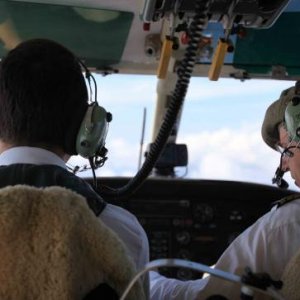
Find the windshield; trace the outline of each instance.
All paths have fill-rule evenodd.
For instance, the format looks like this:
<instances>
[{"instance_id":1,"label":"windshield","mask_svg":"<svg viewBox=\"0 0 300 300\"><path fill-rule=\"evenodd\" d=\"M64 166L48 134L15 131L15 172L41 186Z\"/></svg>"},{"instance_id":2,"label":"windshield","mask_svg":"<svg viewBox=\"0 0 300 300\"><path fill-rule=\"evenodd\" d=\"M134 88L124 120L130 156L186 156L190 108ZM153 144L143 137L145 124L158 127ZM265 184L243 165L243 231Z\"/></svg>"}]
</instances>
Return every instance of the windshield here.
<instances>
[{"instance_id":1,"label":"windshield","mask_svg":"<svg viewBox=\"0 0 300 300\"><path fill-rule=\"evenodd\" d=\"M271 180L279 163L279 154L267 146L262 140L260 131L263 118L267 107L278 98L282 90L293 85L293 81L255 80L242 81L230 79L221 79L215 83L205 78L192 78L184 105L178 133L177 143L185 143L188 148L188 167L177 167L176 176L180 178L213 179L243 181L267 184L272 184ZM152 141L152 127L156 102L156 86L157 80L156 76L126 75L113 75L104 77L97 74L96 78L98 85L98 102L114 115L110 127L106 142L108 150L108 159L104 167L97 170L97 176L134 176L139 167L139 157L141 144L145 153L148 144ZM75 157L70 160L71 166L89 164L85 160ZM146 116L145 137L141 143L144 110L146 108ZM80 172L80 176L92 176L90 171ZM285 175L290 184L290 188L295 188L292 179Z\"/></svg>"}]
</instances>

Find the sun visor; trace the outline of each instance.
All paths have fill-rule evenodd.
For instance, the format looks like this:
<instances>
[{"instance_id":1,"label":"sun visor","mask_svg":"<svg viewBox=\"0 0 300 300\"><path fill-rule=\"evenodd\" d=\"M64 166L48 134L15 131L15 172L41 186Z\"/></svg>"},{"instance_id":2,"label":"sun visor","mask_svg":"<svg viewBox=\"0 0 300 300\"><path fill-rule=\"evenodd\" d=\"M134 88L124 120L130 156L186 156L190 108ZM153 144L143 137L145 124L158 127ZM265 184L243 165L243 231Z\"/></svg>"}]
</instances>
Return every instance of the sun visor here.
<instances>
[{"instance_id":1,"label":"sun visor","mask_svg":"<svg viewBox=\"0 0 300 300\"><path fill-rule=\"evenodd\" d=\"M58 5L0 0L0 21L2 29L5 33L1 35L0 54L1 58L12 48L22 41L34 38L45 38L57 41L74 52L79 57L83 60L88 67L92 67L98 69L104 69L109 67L110 65L118 63L121 59L133 18L132 12L123 12L71 6Z\"/></svg>"}]
</instances>

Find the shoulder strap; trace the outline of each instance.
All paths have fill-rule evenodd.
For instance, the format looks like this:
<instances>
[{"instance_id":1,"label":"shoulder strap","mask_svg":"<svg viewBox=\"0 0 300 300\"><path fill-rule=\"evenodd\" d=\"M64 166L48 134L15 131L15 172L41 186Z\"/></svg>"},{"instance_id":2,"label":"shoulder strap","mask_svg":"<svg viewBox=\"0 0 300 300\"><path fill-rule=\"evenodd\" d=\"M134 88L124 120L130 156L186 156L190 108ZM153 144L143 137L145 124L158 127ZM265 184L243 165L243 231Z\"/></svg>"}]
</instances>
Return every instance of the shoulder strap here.
<instances>
[{"instance_id":1,"label":"shoulder strap","mask_svg":"<svg viewBox=\"0 0 300 300\"><path fill-rule=\"evenodd\" d=\"M283 198L272 203L272 207L274 207L275 205L276 209L277 209L282 206L290 202L295 200L300 199L300 193L294 193L296 194L292 194L284 197Z\"/></svg>"},{"instance_id":2,"label":"shoulder strap","mask_svg":"<svg viewBox=\"0 0 300 300\"><path fill-rule=\"evenodd\" d=\"M81 195L85 198L90 209L94 212L96 216L99 216L106 206L106 202L101 197L86 181L78 177L66 170L58 166L52 165L43 165L21 164L13 164L6 166L0 166L0 188L10 185L14 185L23 184L38 187L61 186L74 191Z\"/></svg>"}]
</instances>

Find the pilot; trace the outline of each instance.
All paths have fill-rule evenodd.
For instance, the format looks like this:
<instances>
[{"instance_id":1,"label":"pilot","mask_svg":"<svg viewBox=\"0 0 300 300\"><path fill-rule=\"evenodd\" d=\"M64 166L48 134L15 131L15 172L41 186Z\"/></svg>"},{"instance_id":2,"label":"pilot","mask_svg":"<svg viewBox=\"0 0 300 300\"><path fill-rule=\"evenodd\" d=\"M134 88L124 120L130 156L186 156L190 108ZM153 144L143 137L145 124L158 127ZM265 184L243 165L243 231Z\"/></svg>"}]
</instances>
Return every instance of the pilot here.
<instances>
[{"instance_id":1,"label":"pilot","mask_svg":"<svg viewBox=\"0 0 300 300\"><path fill-rule=\"evenodd\" d=\"M144 231L134 215L120 207L106 203L88 183L68 171L65 164L71 155L77 154L76 145L76 139L80 126L88 108L90 107L87 86L81 68L81 63L68 49L53 41L42 39L34 39L21 43L8 53L2 60L0 64L0 187L11 185L26 184L38 187L55 186L62 186L75 191L85 197L90 208L104 223L114 231L125 244L138 270L142 268L149 260L148 240ZM149 281L145 277L145 286Z\"/></svg>"},{"instance_id":2,"label":"pilot","mask_svg":"<svg viewBox=\"0 0 300 300\"><path fill-rule=\"evenodd\" d=\"M246 274L244 268L249 267L253 273L267 273L275 281L280 280L287 264L300 248L300 195L298 194L283 199L277 202L273 209L258 220L235 239L225 251L216 263L215 268L240 275ZM296 85L282 92L279 99L268 107L262 126L262 136L267 145L280 152L279 168L276 173L275 180L279 185L285 185L282 177L285 172L290 172L296 183L300 188L300 83L296 82ZM222 296L228 299L240 299L241 285L211 276L199 280L183 282L175 279L169 280L151 272L151 299L207 299L211 296L218 296L220 300ZM255 299L270 299L270 297L257 293Z\"/></svg>"}]
</instances>

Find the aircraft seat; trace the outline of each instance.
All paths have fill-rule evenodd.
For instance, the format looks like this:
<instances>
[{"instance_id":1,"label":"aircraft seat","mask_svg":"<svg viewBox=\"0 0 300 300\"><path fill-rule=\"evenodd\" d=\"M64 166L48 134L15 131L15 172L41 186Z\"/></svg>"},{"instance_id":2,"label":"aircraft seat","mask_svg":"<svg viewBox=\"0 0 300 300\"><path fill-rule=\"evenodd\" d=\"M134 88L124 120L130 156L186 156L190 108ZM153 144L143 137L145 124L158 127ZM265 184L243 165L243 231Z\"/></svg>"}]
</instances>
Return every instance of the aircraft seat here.
<instances>
[{"instance_id":1,"label":"aircraft seat","mask_svg":"<svg viewBox=\"0 0 300 300\"><path fill-rule=\"evenodd\" d=\"M89 208L84 198L76 193L61 187L38 188L21 185L0 189L0 299L65 300L117 299L121 295L136 272L133 264L126 252L126 248L116 235L97 218ZM145 299L143 287L139 282L132 290L128 299L136 300ZM99 291L103 292L100 296Z\"/></svg>"},{"instance_id":2,"label":"aircraft seat","mask_svg":"<svg viewBox=\"0 0 300 300\"><path fill-rule=\"evenodd\" d=\"M283 284L282 293L285 299L292 300L299 300L300 298L300 248L297 253L294 255L285 268L282 278Z\"/></svg>"}]
</instances>

